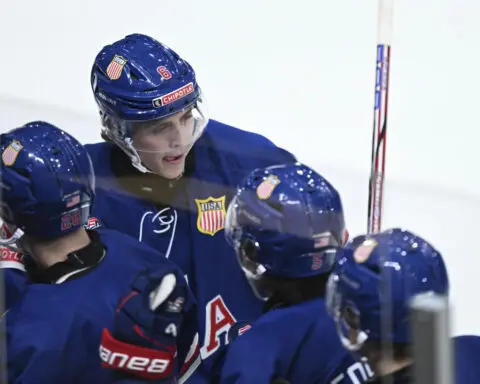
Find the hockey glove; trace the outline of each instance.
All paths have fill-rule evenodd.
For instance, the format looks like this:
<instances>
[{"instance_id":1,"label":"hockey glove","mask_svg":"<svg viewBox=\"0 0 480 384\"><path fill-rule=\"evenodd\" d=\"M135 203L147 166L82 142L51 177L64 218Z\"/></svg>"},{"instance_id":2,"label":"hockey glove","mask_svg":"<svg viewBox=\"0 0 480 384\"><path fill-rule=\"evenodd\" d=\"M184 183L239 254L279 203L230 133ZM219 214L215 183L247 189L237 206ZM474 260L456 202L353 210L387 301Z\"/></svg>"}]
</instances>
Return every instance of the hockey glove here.
<instances>
[{"instance_id":1,"label":"hockey glove","mask_svg":"<svg viewBox=\"0 0 480 384\"><path fill-rule=\"evenodd\" d=\"M136 277L132 285L132 290L121 301L116 311L113 328L103 330L100 352L100 356L104 367L122 370L139 377L147 379L165 380L174 379L179 371L176 360L176 337L180 331L183 315L195 303L186 282L180 272L172 268L170 272L158 271L153 273L143 272Z\"/></svg>"}]
</instances>

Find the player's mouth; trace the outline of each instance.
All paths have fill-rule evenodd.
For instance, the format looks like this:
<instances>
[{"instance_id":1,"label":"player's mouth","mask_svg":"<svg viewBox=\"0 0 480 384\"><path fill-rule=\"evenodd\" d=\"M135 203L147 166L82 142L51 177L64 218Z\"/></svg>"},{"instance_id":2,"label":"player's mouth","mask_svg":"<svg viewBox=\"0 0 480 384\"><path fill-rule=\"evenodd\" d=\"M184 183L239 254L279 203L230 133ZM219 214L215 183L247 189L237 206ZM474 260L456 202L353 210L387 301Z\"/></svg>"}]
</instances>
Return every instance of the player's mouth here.
<instances>
[{"instance_id":1,"label":"player's mouth","mask_svg":"<svg viewBox=\"0 0 480 384\"><path fill-rule=\"evenodd\" d=\"M182 160L184 157L184 155L182 153L181 155L173 156L165 156L163 157L163 161L169 164L179 164Z\"/></svg>"}]
</instances>

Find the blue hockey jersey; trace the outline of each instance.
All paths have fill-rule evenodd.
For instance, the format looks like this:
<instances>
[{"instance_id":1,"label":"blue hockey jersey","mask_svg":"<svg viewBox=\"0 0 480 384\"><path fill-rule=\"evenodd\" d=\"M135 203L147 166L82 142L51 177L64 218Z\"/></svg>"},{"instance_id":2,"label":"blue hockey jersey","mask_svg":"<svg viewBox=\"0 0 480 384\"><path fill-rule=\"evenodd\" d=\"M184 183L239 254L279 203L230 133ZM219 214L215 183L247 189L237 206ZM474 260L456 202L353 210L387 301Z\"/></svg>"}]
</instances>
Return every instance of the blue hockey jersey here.
<instances>
[{"instance_id":1,"label":"blue hockey jersey","mask_svg":"<svg viewBox=\"0 0 480 384\"><path fill-rule=\"evenodd\" d=\"M21 271L17 269L12 269L2 269L3 276L5 289L5 295L4 300L5 306L4 311L8 310L16 303L20 300L26 288L28 281L25 272Z\"/></svg>"},{"instance_id":2,"label":"blue hockey jersey","mask_svg":"<svg viewBox=\"0 0 480 384\"><path fill-rule=\"evenodd\" d=\"M371 369L367 364L356 361L343 346L338 337L334 321L328 316L323 299L317 299L290 307L277 309L268 312L252 324L251 328L239 337L228 346L220 380L220 384L248 384L252 383L267 384L276 378L284 378L292 384L314 384L363 383L373 376Z\"/></svg>"},{"instance_id":3,"label":"blue hockey jersey","mask_svg":"<svg viewBox=\"0 0 480 384\"><path fill-rule=\"evenodd\" d=\"M147 268L176 268L154 250L119 232L108 230L101 230L89 233L93 243L75 254L81 258L80 252L99 251L98 262L88 268L78 269L65 275L54 284L34 283L28 285L20 301L6 313L9 384L104 383L112 382L112 377L118 377L112 371L102 367L99 352L102 329L112 327L116 308L121 298L131 289L130 285L137 274ZM179 338L179 358L186 357L194 332L189 335L181 333L186 337L185 343Z\"/></svg>"},{"instance_id":4,"label":"blue hockey jersey","mask_svg":"<svg viewBox=\"0 0 480 384\"><path fill-rule=\"evenodd\" d=\"M187 158L189 168L167 201L155 202L155 197L169 187L166 183L157 190L146 182L152 177L133 170L127 177L133 178L139 189L138 194L124 187L113 170L122 160L113 156L120 149L108 142L86 145L93 162L97 179L97 195L93 215L99 219L104 226L116 229L148 244L163 253L186 273L189 284L198 302L199 341L202 358L207 361L202 368L208 370L210 357L224 344L229 328L235 321L255 319L261 314L263 303L254 296L237 262L235 253L225 240L223 232L227 207L236 190L236 185L254 169L282 163L294 162L295 158L289 153L279 148L262 136L237 129L212 120L198 140ZM121 153L121 157L131 166L129 159ZM144 198L151 191L152 199Z\"/></svg>"},{"instance_id":5,"label":"blue hockey jersey","mask_svg":"<svg viewBox=\"0 0 480 384\"><path fill-rule=\"evenodd\" d=\"M480 383L480 365L479 361L480 357L480 336L472 335L465 335L461 336L453 337L453 346L455 354L455 361L454 365L455 373L455 383L460 384L469 384Z\"/></svg>"}]
</instances>

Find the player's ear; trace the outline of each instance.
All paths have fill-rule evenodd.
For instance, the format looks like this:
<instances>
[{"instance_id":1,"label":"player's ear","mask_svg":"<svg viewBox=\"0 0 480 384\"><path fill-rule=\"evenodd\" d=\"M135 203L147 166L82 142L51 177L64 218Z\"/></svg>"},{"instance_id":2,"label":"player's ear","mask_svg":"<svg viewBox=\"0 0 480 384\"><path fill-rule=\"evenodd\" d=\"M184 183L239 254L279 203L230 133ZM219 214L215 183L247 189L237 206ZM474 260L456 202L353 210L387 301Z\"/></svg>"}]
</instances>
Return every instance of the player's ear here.
<instances>
[{"instance_id":1,"label":"player's ear","mask_svg":"<svg viewBox=\"0 0 480 384\"><path fill-rule=\"evenodd\" d=\"M344 231L343 238L343 242L342 246L346 244L347 244L347 243L349 239L349 233L348 229L345 228Z\"/></svg>"}]
</instances>

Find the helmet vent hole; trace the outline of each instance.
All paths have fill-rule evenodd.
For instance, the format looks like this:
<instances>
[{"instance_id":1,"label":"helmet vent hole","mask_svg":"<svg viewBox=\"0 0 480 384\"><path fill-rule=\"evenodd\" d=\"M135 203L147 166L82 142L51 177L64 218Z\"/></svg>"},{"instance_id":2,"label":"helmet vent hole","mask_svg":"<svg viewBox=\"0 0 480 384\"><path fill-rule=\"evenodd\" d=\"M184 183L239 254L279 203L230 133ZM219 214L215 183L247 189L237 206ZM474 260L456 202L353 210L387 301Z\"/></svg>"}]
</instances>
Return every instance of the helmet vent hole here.
<instances>
[{"instance_id":1,"label":"helmet vent hole","mask_svg":"<svg viewBox=\"0 0 480 384\"><path fill-rule=\"evenodd\" d=\"M132 72L130 72L130 76L133 82L134 81L138 81L140 80L138 76L137 76Z\"/></svg>"}]
</instances>

